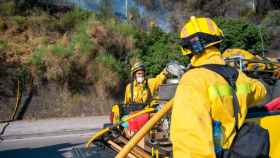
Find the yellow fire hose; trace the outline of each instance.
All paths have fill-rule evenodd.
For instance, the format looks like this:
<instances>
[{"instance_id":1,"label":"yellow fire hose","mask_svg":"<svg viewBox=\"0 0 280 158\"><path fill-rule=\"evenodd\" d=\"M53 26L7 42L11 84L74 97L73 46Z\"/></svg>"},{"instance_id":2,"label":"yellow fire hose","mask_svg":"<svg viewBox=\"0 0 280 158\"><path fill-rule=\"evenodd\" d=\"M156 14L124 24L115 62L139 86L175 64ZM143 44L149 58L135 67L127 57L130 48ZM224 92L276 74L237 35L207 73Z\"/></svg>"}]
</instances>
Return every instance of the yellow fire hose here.
<instances>
[{"instance_id":1,"label":"yellow fire hose","mask_svg":"<svg viewBox=\"0 0 280 158\"><path fill-rule=\"evenodd\" d=\"M108 132L113 128L118 126L125 122L127 122L129 120L141 115L146 113L153 112L154 110L154 108L147 108L134 114L130 115L127 117L121 120L120 122L116 123L109 127L104 128L94 134L88 141L85 146L87 149L93 141L103 135Z\"/></svg>"},{"instance_id":2,"label":"yellow fire hose","mask_svg":"<svg viewBox=\"0 0 280 158\"><path fill-rule=\"evenodd\" d=\"M10 120L14 120L19 107L22 95L21 91L22 92L20 89L20 81L18 78L17 83L17 92L16 105L13 113L10 118Z\"/></svg>"},{"instance_id":3,"label":"yellow fire hose","mask_svg":"<svg viewBox=\"0 0 280 158\"><path fill-rule=\"evenodd\" d=\"M9 126L10 122L14 121L16 116L16 114L18 110L21 100L22 96L22 91L20 87L20 81L18 78L17 83L17 92L16 105L12 114L9 119L10 120L5 121L1 121L2 124L2 122L6 123L3 127L0 132L0 136L3 135L7 127ZM4 139L0 137L1 142Z\"/></svg>"},{"instance_id":4,"label":"yellow fire hose","mask_svg":"<svg viewBox=\"0 0 280 158\"><path fill-rule=\"evenodd\" d=\"M157 145L156 147L152 147L152 157L155 158L153 157L158 158L159 158L159 149Z\"/></svg>"},{"instance_id":5,"label":"yellow fire hose","mask_svg":"<svg viewBox=\"0 0 280 158\"><path fill-rule=\"evenodd\" d=\"M172 108L173 104L173 99L172 99L165 104L160 111L155 114L143 127L137 132L123 148L117 155L115 158L125 158L127 155L133 148L147 133L168 111Z\"/></svg>"},{"instance_id":6,"label":"yellow fire hose","mask_svg":"<svg viewBox=\"0 0 280 158\"><path fill-rule=\"evenodd\" d=\"M22 96L22 90L20 85L20 81L18 78L17 83L17 89L16 100L16 104L14 109L13 110L11 115L10 116L8 120L6 120L0 121L0 123L8 123L13 121L17 118L15 118L20 105L21 100Z\"/></svg>"}]
</instances>

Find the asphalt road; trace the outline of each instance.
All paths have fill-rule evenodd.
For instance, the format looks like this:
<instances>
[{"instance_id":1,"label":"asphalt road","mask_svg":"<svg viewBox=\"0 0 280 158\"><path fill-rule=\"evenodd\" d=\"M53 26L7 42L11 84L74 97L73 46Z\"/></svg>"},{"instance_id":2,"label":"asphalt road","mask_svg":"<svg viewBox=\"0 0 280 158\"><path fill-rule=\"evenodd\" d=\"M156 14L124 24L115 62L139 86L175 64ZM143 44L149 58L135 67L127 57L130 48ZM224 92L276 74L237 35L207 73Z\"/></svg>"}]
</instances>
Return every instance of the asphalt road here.
<instances>
[{"instance_id":1,"label":"asphalt road","mask_svg":"<svg viewBox=\"0 0 280 158\"><path fill-rule=\"evenodd\" d=\"M6 128L5 133L0 137L5 140L0 140L0 158L72 158L71 148L76 147L83 146L90 136L96 132L96 130L102 128L103 124L107 122L107 116L101 116L99 117L73 118L53 119L33 121L21 121L13 122ZM5 124L0 124L2 130Z\"/></svg>"},{"instance_id":2,"label":"asphalt road","mask_svg":"<svg viewBox=\"0 0 280 158\"><path fill-rule=\"evenodd\" d=\"M40 135L30 136L26 138L16 139L11 139L3 140L0 144L0 158L72 158L71 148L76 147L82 146L93 132L88 131L84 133L65 134L51 135Z\"/></svg>"}]
</instances>

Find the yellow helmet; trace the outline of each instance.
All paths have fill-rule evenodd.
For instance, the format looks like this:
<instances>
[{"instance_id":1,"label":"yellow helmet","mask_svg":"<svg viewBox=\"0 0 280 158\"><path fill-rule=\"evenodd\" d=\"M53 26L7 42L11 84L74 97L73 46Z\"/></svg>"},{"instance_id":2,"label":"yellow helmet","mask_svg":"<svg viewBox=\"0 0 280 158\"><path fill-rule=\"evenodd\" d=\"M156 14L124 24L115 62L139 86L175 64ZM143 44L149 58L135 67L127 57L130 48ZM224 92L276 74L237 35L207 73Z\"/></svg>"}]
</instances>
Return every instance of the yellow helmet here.
<instances>
[{"instance_id":1,"label":"yellow helmet","mask_svg":"<svg viewBox=\"0 0 280 158\"><path fill-rule=\"evenodd\" d=\"M200 53L206 48L211 46L222 42L224 36L222 31L216 24L212 19L203 17L199 18L194 17L193 15L188 22L184 25L180 33L180 37L181 39L180 43L181 49L183 55L187 55L192 53L196 54Z\"/></svg>"},{"instance_id":2,"label":"yellow helmet","mask_svg":"<svg viewBox=\"0 0 280 158\"><path fill-rule=\"evenodd\" d=\"M131 72L132 77L136 71L141 70L145 70L145 66L144 63L140 62L136 62L133 66L132 65Z\"/></svg>"},{"instance_id":3,"label":"yellow helmet","mask_svg":"<svg viewBox=\"0 0 280 158\"><path fill-rule=\"evenodd\" d=\"M237 56L241 56L246 59L253 59L257 57L255 56L250 52L243 49L237 48L229 48L231 49L227 49L223 52L222 56L225 58L228 58Z\"/></svg>"}]
</instances>

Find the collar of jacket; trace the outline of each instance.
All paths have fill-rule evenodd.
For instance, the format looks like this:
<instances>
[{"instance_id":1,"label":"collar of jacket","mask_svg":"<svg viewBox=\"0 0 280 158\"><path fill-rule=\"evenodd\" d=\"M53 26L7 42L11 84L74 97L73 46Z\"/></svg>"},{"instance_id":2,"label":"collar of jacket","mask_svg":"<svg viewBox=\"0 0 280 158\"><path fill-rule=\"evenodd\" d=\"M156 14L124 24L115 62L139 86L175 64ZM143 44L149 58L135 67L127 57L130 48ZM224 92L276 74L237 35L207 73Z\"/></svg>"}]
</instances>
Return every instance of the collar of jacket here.
<instances>
[{"instance_id":1,"label":"collar of jacket","mask_svg":"<svg viewBox=\"0 0 280 158\"><path fill-rule=\"evenodd\" d=\"M202 53L198 55L193 56L191 60L191 63L194 67L203 65L208 64L218 64L225 65L225 62L222 56L220 51L215 47L211 46L213 47L206 48L203 53Z\"/></svg>"},{"instance_id":2,"label":"collar of jacket","mask_svg":"<svg viewBox=\"0 0 280 158\"><path fill-rule=\"evenodd\" d=\"M147 79L145 78L142 84L139 84L135 79L133 82L134 86L143 86L147 84Z\"/></svg>"}]
</instances>

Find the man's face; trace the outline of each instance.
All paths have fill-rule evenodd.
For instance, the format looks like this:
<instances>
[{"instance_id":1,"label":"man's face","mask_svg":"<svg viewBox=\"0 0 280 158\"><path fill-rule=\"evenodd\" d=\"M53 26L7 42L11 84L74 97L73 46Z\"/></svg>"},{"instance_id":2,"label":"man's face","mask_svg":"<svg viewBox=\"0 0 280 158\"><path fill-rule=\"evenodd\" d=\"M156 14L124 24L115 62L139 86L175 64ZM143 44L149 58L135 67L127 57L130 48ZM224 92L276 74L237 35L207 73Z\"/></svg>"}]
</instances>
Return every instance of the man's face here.
<instances>
[{"instance_id":1,"label":"man's face","mask_svg":"<svg viewBox=\"0 0 280 158\"><path fill-rule=\"evenodd\" d=\"M135 72L135 76L136 78L143 77L145 76L145 72L143 70L139 70Z\"/></svg>"},{"instance_id":2,"label":"man's face","mask_svg":"<svg viewBox=\"0 0 280 158\"><path fill-rule=\"evenodd\" d=\"M139 70L135 72L135 78L137 82L137 83L142 84L144 80L144 76L145 74L144 70Z\"/></svg>"}]
</instances>

